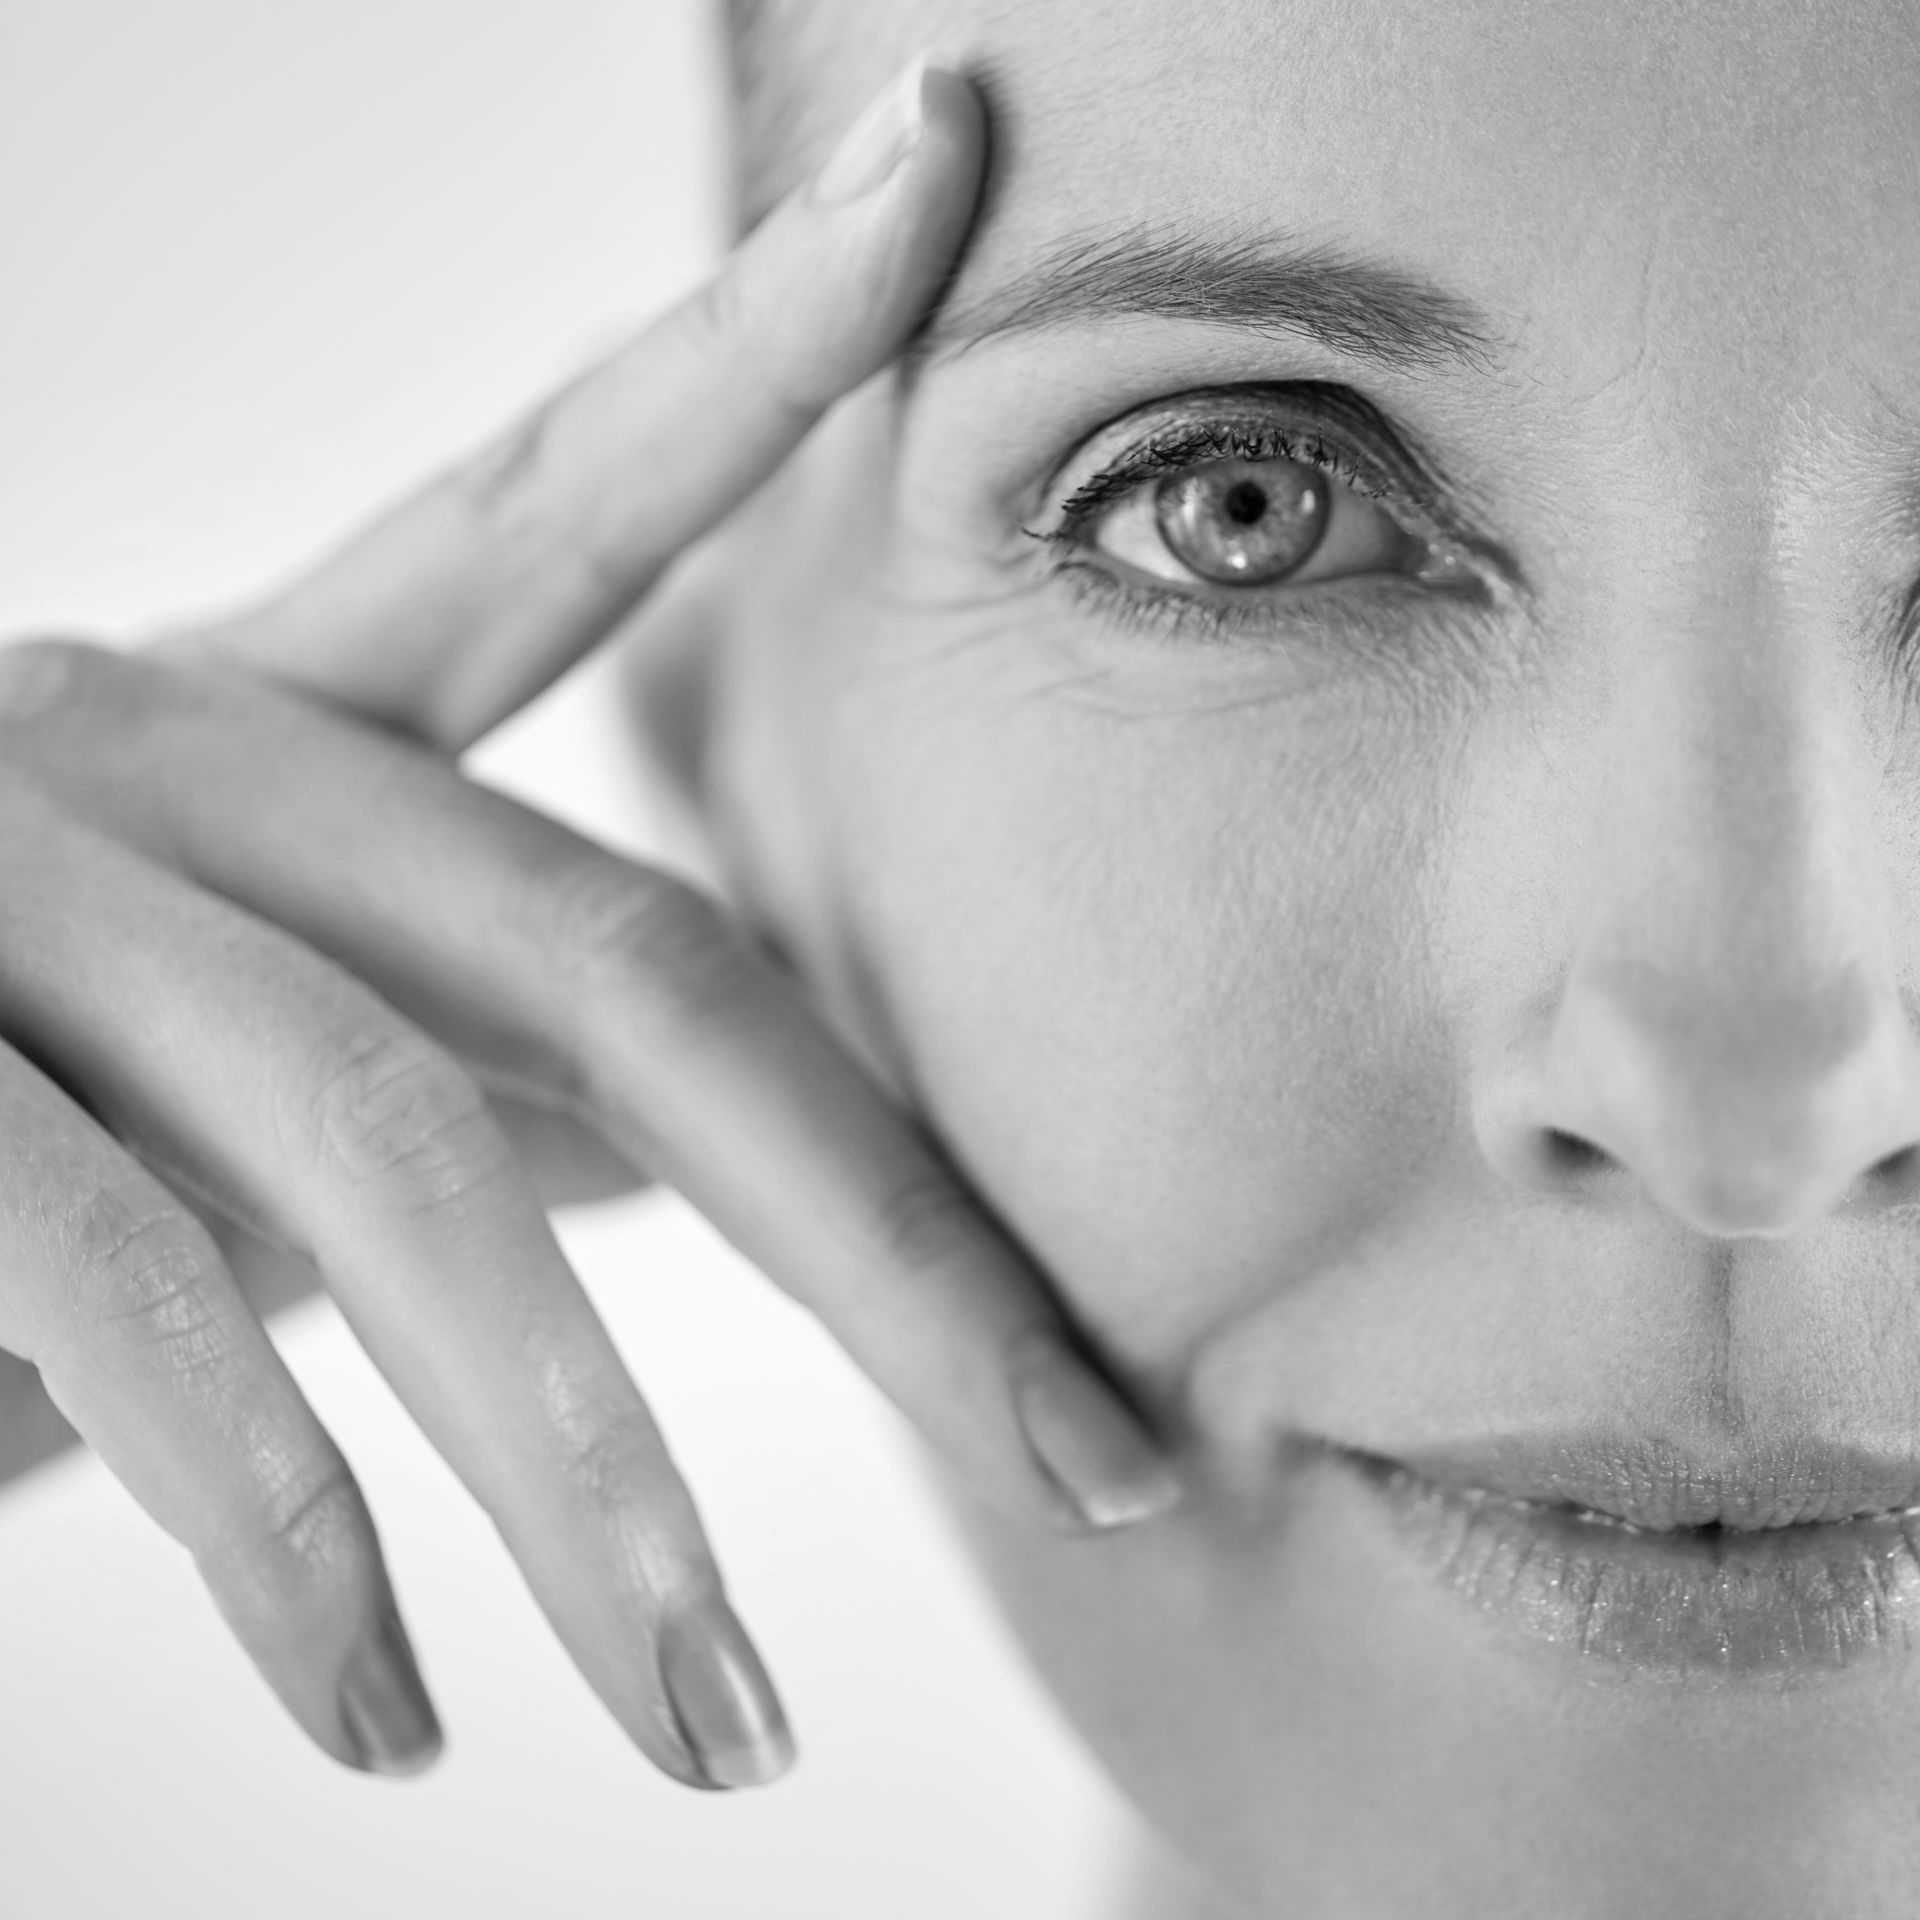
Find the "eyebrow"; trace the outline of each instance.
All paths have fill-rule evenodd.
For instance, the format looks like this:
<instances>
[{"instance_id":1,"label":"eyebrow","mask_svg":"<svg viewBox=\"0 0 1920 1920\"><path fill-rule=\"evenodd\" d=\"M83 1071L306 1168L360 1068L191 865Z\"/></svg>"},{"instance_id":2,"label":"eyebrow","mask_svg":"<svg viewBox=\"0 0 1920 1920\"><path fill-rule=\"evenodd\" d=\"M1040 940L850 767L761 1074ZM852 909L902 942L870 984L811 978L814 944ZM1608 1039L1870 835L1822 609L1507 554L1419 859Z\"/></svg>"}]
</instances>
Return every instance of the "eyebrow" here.
<instances>
[{"instance_id":1,"label":"eyebrow","mask_svg":"<svg viewBox=\"0 0 1920 1920\"><path fill-rule=\"evenodd\" d=\"M920 363L957 354L993 337L1121 317L1155 316L1276 335L1305 336L1341 354L1417 373L1456 367L1486 371L1501 333L1477 306L1417 273L1322 243L1299 244L1281 236L1209 238L1140 226L1111 234L1068 237L1002 283L973 292L961 281L914 341L910 355Z\"/></svg>"}]
</instances>

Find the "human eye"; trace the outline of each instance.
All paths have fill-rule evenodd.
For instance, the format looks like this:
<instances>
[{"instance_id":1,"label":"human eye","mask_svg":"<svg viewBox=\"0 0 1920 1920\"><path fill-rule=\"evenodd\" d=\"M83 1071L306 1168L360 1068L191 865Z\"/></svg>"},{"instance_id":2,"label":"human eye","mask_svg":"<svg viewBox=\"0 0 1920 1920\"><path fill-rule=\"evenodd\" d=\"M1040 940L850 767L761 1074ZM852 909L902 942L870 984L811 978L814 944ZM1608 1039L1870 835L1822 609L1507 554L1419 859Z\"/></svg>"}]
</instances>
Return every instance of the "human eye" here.
<instances>
[{"instance_id":1,"label":"human eye","mask_svg":"<svg viewBox=\"0 0 1920 1920\"><path fill-rule=\"evenodd\" d=\"M1060 575L1132 624L1156 623L1223 636L1271 628L1345 597L1486 600L1492 582L1478 542L1448 509L1440 483L1368 403L1345 388L1298 385L1199 390L1130 414L1099 431L1060 471L1048 525L1028 530L1047 542Z\"/></svg>"}]
</instances>

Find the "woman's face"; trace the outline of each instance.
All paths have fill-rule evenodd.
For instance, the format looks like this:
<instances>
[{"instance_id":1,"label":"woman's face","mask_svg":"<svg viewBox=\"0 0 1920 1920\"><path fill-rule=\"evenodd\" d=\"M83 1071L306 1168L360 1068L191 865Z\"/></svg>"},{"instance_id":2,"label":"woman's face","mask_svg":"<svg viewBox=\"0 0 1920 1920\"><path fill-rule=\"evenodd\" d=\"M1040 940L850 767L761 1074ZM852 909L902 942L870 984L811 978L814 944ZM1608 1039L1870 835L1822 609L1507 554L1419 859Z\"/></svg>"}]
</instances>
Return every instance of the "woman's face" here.
<instances>
[{"instance_id":1,"label":"woman's face","mask_svg":"<svg viewBox=\"0 0 1920 1920\"><path fill-rule=\"evenodd\" d=\"M730 537L729 640L715 748L723 838L739 881L859 1041L916 1100L1183 1452L1193 1493L1171 1521L1100 1544L1038 1542L974 1521L996 1583L1048 1681L1125 1788L1218 1884L1292 1915L1904 1913L1920 1858L1920 1674L1908 1656L1920 1571L1899 1520L1842 1520L1919 1501L1920 732L1909 720L1920 514L1920 24L1906 6L1115 0L843 0L818 23L830 120L919 44L989 80L996 179L970 255L918 361L856 397Z\"/></svg>"}]
</instances>

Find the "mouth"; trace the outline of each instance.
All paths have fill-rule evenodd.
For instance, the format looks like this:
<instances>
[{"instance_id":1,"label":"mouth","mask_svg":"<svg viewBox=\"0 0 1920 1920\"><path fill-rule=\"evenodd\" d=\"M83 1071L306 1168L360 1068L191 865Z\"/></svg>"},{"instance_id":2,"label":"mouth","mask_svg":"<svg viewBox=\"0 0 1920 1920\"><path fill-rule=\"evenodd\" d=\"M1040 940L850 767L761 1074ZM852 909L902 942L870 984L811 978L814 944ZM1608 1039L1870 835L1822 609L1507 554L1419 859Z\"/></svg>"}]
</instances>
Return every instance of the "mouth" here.
<instances>
[{"instance_id":1,"label":"mouth","mask_svg":"<svg viewBox=\"0 0 1920 1920\"><path fill-rule=\"evenodd\" d=\"M1394 1457L1335 1447L1333 1461L1360 1483L1402 1547L1451 1595L1526 1637L1573 1655L1637 1673L1755 1675L1839 1669L1910 1650L1920 1623L1920 1462L1813 1444L1711 1464L1677 1449L1574 1437Z\"/></svg>"}]
</instances>

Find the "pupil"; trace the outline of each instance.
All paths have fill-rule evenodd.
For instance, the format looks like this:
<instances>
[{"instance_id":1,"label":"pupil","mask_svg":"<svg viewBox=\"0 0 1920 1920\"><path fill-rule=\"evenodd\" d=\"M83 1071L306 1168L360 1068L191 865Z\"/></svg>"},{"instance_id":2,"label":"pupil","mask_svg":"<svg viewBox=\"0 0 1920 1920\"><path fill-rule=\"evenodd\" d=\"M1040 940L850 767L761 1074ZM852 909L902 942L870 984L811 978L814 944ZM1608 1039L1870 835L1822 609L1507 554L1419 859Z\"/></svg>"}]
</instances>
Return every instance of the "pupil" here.
<instances>
[{"instance_id":1,"label":"pupil","mask_svg":"<svg viewBox=\"0 0 1920 1920\"><path fill-rule=\"evenodd\" d=\"M1265 491L1255 483L1243 480L1232 486L1225 495L1222 503L1227 516L1239 525L1249 526L1257 522L1266 512L1268 503Z\"/></svg>"}]
</instances>

